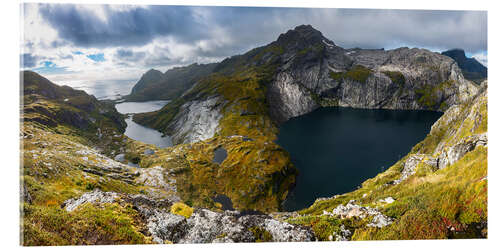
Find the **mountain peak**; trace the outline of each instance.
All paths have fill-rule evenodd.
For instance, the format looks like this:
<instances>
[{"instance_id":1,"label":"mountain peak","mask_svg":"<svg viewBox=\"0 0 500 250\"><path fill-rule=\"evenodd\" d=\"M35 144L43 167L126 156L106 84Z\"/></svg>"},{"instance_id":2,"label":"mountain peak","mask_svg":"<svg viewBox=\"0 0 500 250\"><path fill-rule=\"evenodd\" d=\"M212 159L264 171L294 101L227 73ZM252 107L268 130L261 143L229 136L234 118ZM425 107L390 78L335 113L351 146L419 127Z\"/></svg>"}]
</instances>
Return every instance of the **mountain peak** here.
<instances>
[{"instance_id":1,"label":"mountain peak","mask_svg":"<svg viewBox=\"0 0 500 250\"><path fill-rule=\"evenodd\" d=\"M314 28L310 25L298 25L293 30L289 30L285 33L281 34L278 38L277 42L283 44L288 44L291 42L311 44L323 43L327 43L328 45L335 46L335 44L330 40L324 37L320 31Z\"/></svg>"},{"instance_id":2,"label":"mountain peak","mask_svg":"<svg viewBox=\"0 0 500 250\"><path fill-rule=\"evenodd\" d=\"M459 48L454 48L456 49L452 49L442 52L442 54L458 60L464 60L466 59L465 52L464 50Z\"/></svg>"},{"instance_id":3,"label":"mountain peak","mask_svg":"<svg viewBox=\"0 0 500 250\"><path fill-rule=\"evenodd\" d=\"M442 54L447 56L455 60L462 71L464 77L470 80L474 81L479 84L485 78L487 78L487 68L479 62L474 58L467 58L463 49L452 49L447 51L442 52Z\"/></svg>"}]
</instances>

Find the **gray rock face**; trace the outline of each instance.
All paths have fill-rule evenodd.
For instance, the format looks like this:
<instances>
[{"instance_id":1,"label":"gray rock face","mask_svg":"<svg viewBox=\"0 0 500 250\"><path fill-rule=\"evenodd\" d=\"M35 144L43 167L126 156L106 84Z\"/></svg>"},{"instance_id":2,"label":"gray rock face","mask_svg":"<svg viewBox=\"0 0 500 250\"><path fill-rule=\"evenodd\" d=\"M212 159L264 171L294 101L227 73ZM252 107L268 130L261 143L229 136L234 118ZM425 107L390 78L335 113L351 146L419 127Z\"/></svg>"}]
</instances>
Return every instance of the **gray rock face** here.
<instances>
[{"instance_id":1,"label":"gray rock face","mask_svg":"<svg viewBox=\"0 0 500 250\"><path fill-rule=\"evenodd\" d=\"M485 115L481 110L487 107L487 81L484 81L476 94L464 104L454 105L447 109L445 113L432 125L430 135L442 134L439 144L435 147L434 152L430 154L420 154L418 153L409 155L405 162L399 179L395 180L393 184L398 184L415 173L416 169L419 164L424 164L431 167L435 170L444 168L458 161L467 153L472 151L479 146L487 147L488 141L487 133L483 133L476 131L483 120ZM462 138L464 132L472 134ZM466 124L472 123L472 128L468 127Z\"/></svg>"},{"instance_id":2,"label":"gray rock face","mask_svg":"<svg viewBox=\"0 0 500 250\"><path fill-rule=\"evenodd\" d=\"M403 171L402 169L401 176L398 180L394 181L394 184L398 184L400 183L412 175L415 174L416 170L418 164L423 163L429 165L433 167L437 167L438 163L437 159L425 154L411 154L407 159L404 164Z\"/></svg>"},{"instance_id":3,"label":"gray rock face","mask_svg":"<svg viewBox=\"0 0 500 250\"><path fill-rule=\"evenodd\" d=\"M289 74L285 72L277 74L276 81L270 85L267 95L267 99L270 100L271 106L271 116L276 120L281 122L290 119L288 118L299 116L310 112L319 106L312 98L311 93Z\"/></svg>"},{"instance_id":4,"label":"gray rock face","mask_svg":"<svg viewBox=\"0 0 500 250\"><path fill-rule=\"evenodd\" d=\"M482 133L484 134L473 135L465 138L460 141L454 145L445 150L439 155L439 159L438 164L440 169L444 168L454 163L463 157L467 153L473 150L478 146L487 146L488 139L487 138L487 133Z\"/></svg>"},{"instance_id":5,"label":"gray rock face","mask_svg":"<svg viewBox=\"0 0 500 250\"><path fill-rule=\"evenodd\" d=\"M174 144L191 143L207 139L213 137L218 128L219 120L223 117L220 112L221 106L217 104L218 100L218 97L212 97L205 100L188 102L182 105L172 124L169 125L168 130L174 132L171 136Z\"/></svg>"},{"instance_id":6,"label":"gray rock face","mask_svg":"<svg viewBox=\"0 0 500 250\"><path fill-rule=\"evenodd\" d=\"M257 229L268 232L272 237L272 241L279 242L294 242L311 241L315 240L314 234L310 228L298 225L294 225L274 219L267 215L246 215L236 211L215 212L205 209L196 209L189 218L170 213L168 208L174 203L170 200L159 200L143 195L131 195L95 190L95 191L83 194L81 197L68 200L64 202L65 210L70 211L87 202L99 205L103 203L131 203L140 214L146 225L149 233L152 237L154 242L159 243L165 243L169 242L178 243L200 243L223 242L255 242L257 239L252 230Z\"/></svg>"},{"instance_id":7,"label":"gray rock face","mask_svg":"<svg viewBox=\"0 0 500 250\"><path fill-rule=\"evenodd\" d=\"M226 211L223 213L218 213L204 209L200 209L195 211L191 217L187 219L188 229L183 239L180 240L179 243L198 243L221 242L255 242L256 239L250 228L259 228L268 232L272 237L272 241L277 242L289 242L310 241L314 240L314 235L310 229L303 227L276 220L266 215L242 215L236 211Z\"/></svg>"},{"instance_id":8,"label":"gray rock face","mask_svg":"<svg viewBox=\"0 0 500 250\"><path fill-rule=\"evenodd\" d=\"M97 189L91 192L85 193L80 197L77 199L70 199L65 201L62 206L69 212L74 210L75 209L79 206L86 203L100 204L105 203L111 203L115 201L118 197L118 194L111 192L103 192Z\"/></svg>"},{"instance_id":9,"label":"gray rock face","mask_svg":"<svg viewBox=\"0 0 500 250\"><path fill-rule=\"evenodd\" d=\"M270 112L272 117L279 122L310 112L319 106L336 106L360 108L408 109L415 110L441 110L465 100L477 92L477 86L464 78L456 62L446 56L423 49L402 48L390 50L351 49L347 50L337 46L311 27L299 27L279 37L277 43L284 47L285 52L281 57L281 65L274 80L270 85L267 96L270 106ZM331 72L342 73L348 72L360 66L370 71L365 81L343 76L337 78L329 76ZM404 75L404 82L396 83L391 80L388 71ZM422 100L425 91L430 94ZM440 84L449 81L446 86Z\"/></svg>"}]
</instances>

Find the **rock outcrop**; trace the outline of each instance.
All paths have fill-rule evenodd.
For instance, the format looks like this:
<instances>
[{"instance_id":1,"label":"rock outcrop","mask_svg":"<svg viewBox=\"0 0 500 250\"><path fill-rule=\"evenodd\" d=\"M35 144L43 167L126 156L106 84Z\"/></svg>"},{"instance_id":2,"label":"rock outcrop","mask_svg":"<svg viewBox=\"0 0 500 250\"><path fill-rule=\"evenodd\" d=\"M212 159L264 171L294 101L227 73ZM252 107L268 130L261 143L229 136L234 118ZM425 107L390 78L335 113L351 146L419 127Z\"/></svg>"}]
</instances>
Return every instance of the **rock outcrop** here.
<instances>
[{"instance_id":1,"label":"rock outcrop","mask_svg":"<svg viewBox=\"0 0 500 250\"><path fill-rule=\"evenodd\" d=\"M459 160L469 152L473 151L477 146L487 147L488 142L488 138L485 126L487 115L487 83L485 80L479 89L477 94L460 104L451 107L434 123L426 140L432 141L438 140L438 144L433 144L425 148L421 148L421 143L415 147L417 150L409 155L406 159L399 179L393 183L398 184L412 175L416 173L418 166L426 166L433 170L442 169L453 164Z\"/></svg>"},{"instance_id":2,"label":"rock outcrop","mask_svg":"<svg viewBox=\"0 0 500 250\"><path fill-rule=\"evenodd\" d=\"M218 129L219 120L222 118L221 110L221 106L218 102L219 98L213 97L205 100L193 101L183 104L174 119L174 122L170 124L167 130L170 131L174 131L171 137L174 144L191 143L208 139L214 136Z\"/></svg>"},{"instance_id":3,"label":"rock outcrop","mask_svg":"<svg viewBox=\"0 0 500 250\"><path fill-rule=\"evenodd\" d=\"M341 218L348 218L357 217L363 219L368 217L372 218L370 222L365 226L370 227L376 227L381 228L390 225L393 221L393 219L383 214L379 211L377 209L365 206L361 206L354 203L356 201L352 200L345 205L340 204L330 212L326 211L323 211L323 215L338 216Z\"/></svg>"},{"instance_id":4,"label":"rock outcrop","mask_svg":"<svg viewBox=\"0 0 500 250\"><path fill-rule=\"evenodd\" d=\"M445 56L422 49L401 48L387 51L383 50L345 49L339 47L309 26L300 26L282 35L276 43L283 47L285 52L281 57L281 63L277 70L275 79L270 85L268 97L271 115L280 122L299 115L309 112L319 105L326 106L336 106L360 108L409 109L444 110L451 105L460 103L477 92L476 86L464 78L456 62Z\"/></svg>"},{"instance_id":5,"label":"rock outcrop","mask_svg":"<svg viewBox=\"0 0 500 250\"><path fill-rule=\"evenodd\" d=\"M149 233L155 243L204 243L273 241L278 242L299 242L315 240L314 234L306 227L291 224L274 219L267 215L246 214L238 211L215 212L205 209L197 209L187 218L181 215L171 213L168 209L173 203L168 200L156 200L144 195L132 195L94 190L79 197L65 201L63 207L70 212L76 209L81 205L87 203L98 205L109 203L117 203L123 206L130 203L139 212L147 227Z\"/></svg>"}]
</instances>

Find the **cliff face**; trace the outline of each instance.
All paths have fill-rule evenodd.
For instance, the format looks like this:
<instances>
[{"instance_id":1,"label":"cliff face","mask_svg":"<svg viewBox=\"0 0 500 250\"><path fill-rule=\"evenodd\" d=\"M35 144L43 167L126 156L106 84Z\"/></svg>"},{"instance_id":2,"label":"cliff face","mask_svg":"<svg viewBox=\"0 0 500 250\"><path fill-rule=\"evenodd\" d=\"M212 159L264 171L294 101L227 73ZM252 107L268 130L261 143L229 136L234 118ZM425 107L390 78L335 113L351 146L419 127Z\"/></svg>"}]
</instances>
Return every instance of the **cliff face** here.
<instances>
[{"instance_id":1,"label":"cliff face","mask_svg":"<svg viewBox=\"0 0 500 250\"><path fill-rule=\"evenodd\" d=\"M459 103L475 93L477 88L474 84L464 79L456 63L445 56L422 49L401 48L387 51L383 50L344 49L337 46L318 32L312 32L309 26L300 26L293 30L289 31L281 36L276 43L286 51L281 57L281 63L277 70L275 79L270 85L268 96L272 116L279 122L285 121L289 118L309 112L319 106L337 106L361 108L407 109L416 110L420 109L444 111L449 106Z\"/></svg>"},{"instance_id":2,"label":"cliff face","mask_svg":"<svg viewBox=\"0 0 500 250\"><path fill-rule=\"evenodd\" d=\"M230 81L236 81L238 75L252 73L261 84L258 88L265 89L265 95L255 101L265 103L267 109L264 115L270 117L277 125L291 118L305 114L321 106L338 106L359 108L429 110L444 111L450 106L461 103L477 92L478 86L464 78L456 62L449 57L422 49L401 48L387 51L383 50L343 49L310 26L302 25L279 36L277 40L265 46L254 49L243 55L231 57L217 64L213 71L215 75L220 74L228 77ZM178 106L173 103L158 112L137 116L136 121L174 135L181 133L171 125L187 119L185 109L179 109L179 105L189 105L188 102L200 101L207 96L200 94L202 83L198 83L194 87L185 92L179 100ZM226 104L241 101L225 99L221 90L213 94ZM193 129L192 134L202 133L198 130ZM189 142L178 139L176 143ZM200 113L193 116L204 116Z\"/></svg>"}]
</instances>

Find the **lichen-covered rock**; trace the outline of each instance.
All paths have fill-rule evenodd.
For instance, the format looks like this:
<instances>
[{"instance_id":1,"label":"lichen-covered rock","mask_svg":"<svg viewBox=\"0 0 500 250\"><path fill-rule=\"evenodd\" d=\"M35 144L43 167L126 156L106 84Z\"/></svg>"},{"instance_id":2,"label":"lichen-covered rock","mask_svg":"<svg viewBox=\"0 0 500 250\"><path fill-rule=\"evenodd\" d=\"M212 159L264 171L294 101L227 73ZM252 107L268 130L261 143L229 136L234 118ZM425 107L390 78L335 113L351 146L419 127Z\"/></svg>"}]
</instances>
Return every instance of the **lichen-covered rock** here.
<instances>
[{"instance_id":1,"label":"lichen-covered rock","mask_svg":"<svg viewBox=\"0 0 500 250\"><path fill-rule=\"evenodd\" d=\"M120 196L116 193L112 192L103 192L98 189L95 190L84 194L78 198L76 198L70 199L64 202L62 206L64 208L69 212L74 210L75 209L79 206L86 203L98 204L107 203L112 203L116 201L116 199Z\"/></svg>"},{"instance_id":2,"label":"lichen-covered rock","mask_svg":"<svg viewBox=\"0 0 500 250\"><path fill-rule=\"evenodd\" d=\"M374 208L358 205L354 203L356 201L352 200L345 205L340 204L330 212L326 211L322 211L324 215L334 216L338 216L343 219L347 218L357 217L362 219L373 216L372 221L366 225L369 227L377 227L381 228L391 224L393 221L393 219L381 213L381 212Z\"/></svg>"},{"instance_id":3,"label":"lichen-covered rock","mask_svg":"<svg viewBox=\"0 0 500 250\"><path fill-rule=\"evenodd\" d=\"M67 211L72 211L82 204L89 203L97 205L108 203L115 203L125 206L128 202L139 212L154 242L159 243L200 243L223 242L250 242L261 241L260 236L255 234L255 229L271 236L267 241L286 242L313 241L315 238L313 232L308 228L303 226L295 225L274 219L268 215L260 214L247 214L237 211L232 211L216 212L206 209L195 209L193 213L187 218L183 216L171 213L169 207L174 203L170 200L159 200L143 195L136 195L120 194L112 192L103 192L99 190L95 190L84 194L78 198L70 199L63 203Z\"/></svg>"},{"instance_id":4,"label":"lichen-covered rock","mask_svg":"<svg viewBox=\"0 0 500 250\"><path fill-rule=\"evenodd\" d=\"M371 223L367 224L368 227L376 227L381 228L389 225L392 224L393 220L389 217L386 216L382 214L376 214L373 218Z\"/></svg>"},{"instance_id":5,"label":"lichen-covered rock","mask_svg":"<svg viewBox=\"0 0 500 250\"><path fill-rule=\"evenodd\" d=\"M467 153L473 150L478 146L487 146L487 133L479 134L474 135L464 138L457 143L446 149L439 155L439 159L438 164L440 169L444 168L454 163L463 157Z\"/></svg>"}]
</instances>

